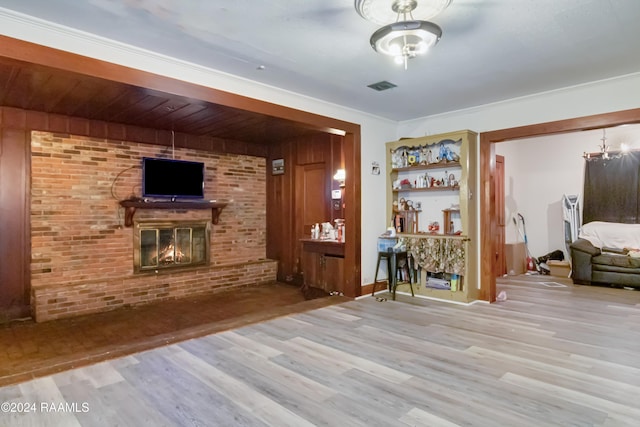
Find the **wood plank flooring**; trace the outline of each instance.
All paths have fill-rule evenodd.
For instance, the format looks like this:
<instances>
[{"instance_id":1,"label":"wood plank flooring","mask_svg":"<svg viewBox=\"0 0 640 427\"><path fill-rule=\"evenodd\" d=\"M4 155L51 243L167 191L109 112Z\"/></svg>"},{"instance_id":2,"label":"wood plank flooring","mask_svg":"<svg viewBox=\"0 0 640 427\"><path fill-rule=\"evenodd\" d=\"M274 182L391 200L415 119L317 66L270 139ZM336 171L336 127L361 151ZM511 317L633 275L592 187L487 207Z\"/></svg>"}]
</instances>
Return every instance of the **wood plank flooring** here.
<instances>
[{"instance_id":1,"label":"wood plank flooring","mask_svg":"<svg viewBox=\"0 0 640 427\"><path fill-rule=\"evenodd\" d=\"M399 295L397 301L364 298L193 339L10 386L0 388L0 425L15 426L142 426L478 426L640 426L640 291L575 286L557 278L521 276L507 280L499 279L498 289L507 291L508 301L492 304L457 305Z\"/></svg>"},{"instance_id":2,"label":"wood plank flooring","mask_svg":"<svg viewBox=\"0 0 640 427\"><path fill-rule=\"evenodd\" d=\"M112 311L39 323L29 320L20 322L0 323L0 386L13 384L68 369L91 364L195 337L207 335L290 314L348 301L346 297L336 296L307 299L320 295L305 295L298 286L281 283L272 283L264 285L241 287L233 290L169 300L137 306L120 308Z\"/></svg>"}]
</instances>

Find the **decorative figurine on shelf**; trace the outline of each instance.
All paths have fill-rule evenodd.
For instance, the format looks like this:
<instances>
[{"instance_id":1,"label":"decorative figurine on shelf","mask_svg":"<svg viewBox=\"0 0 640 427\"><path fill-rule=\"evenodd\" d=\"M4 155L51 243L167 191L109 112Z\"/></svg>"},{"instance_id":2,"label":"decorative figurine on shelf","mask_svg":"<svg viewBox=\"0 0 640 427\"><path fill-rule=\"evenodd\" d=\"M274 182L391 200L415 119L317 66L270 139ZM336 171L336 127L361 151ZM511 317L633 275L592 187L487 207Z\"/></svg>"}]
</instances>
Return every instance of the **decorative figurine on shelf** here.
<instances>
[{"instance_id":1,"label":"decorative figurine on shelf","mask_svg":"<svg viewBox=\"0 0 640 427\"><path fill-rule=\"evenodd\" d=\"M406 200L404 198L400 198L399 200L399 204L398 209L402 211L407 210L406 204Z\"/></svg>"},{"instance_id":2,"label":"decorative figurine on shelf","mask_svg":"<svg viewBox=\"0 0 640 427\"><path fill-rule=\"evenodd\" d=\"M391 150L392 168L396 169L401 167L401 155L400 151L396 149L397 150Z\"/></svg>"},{"instance_id":3,"label":"decorative figurine on shelf","mask_svg":"<svg viewBox=\"0 0 640 427\"><path fill-rule=\"evenodd\" d=\"M445 141L455 143L455 141L450 140L446 140L440 142L439 156L438 157L439 161L454 162L459 160L459 155L453 152L449 146L450 145L445 145Z\"/></svg>"},{"instance_id":4,"label":"decorative figurine on shelf","mask_svg":"<svg viewBox=\"0 0 640 427\"><path fill-rule=\"evenodd\" d=\"M421 156L420 147L411 147L411 155L413 155L415 159L414 161L414 165L416 165L420 164Z\"/></svg>"},{"instance_id":5,"label":"decorative figurine on shelf","mask_svg":"<svg viewBox=\"0 0 640 427\"><path fill-rule=\"evenodd\" d=\"M427 157L428 159L428 152L429 152L426 145L421 147L420 148L420 163L421 165L425 165L428 164Z\"/></svg>"}]
</instances>

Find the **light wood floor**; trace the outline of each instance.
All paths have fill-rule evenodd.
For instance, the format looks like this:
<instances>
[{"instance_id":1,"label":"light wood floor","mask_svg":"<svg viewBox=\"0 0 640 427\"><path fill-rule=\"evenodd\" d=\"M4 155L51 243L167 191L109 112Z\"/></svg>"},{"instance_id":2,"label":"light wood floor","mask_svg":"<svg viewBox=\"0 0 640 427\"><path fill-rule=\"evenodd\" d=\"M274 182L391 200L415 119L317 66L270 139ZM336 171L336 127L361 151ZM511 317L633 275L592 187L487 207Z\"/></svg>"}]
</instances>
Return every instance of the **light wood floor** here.
<instances>
[{"instance_id":1,"label":"light wood floor","mask_svg":"<svg viewBox=\"0 0 640 427\"><path fill-rule=\"evenodd\" d=\"M10 386L0 388L0 425L123 426L395 426L639 426L640 418L640 291L575 286L546 276L537 278L521 276L499 282L499 290L507 291L507 301L494 304L455 305L399 295L397 302L366 298L272 320L171 345ZM29 406L30 413L7 412L7 401L11 411Z\"/></svg>"}]
</instances>

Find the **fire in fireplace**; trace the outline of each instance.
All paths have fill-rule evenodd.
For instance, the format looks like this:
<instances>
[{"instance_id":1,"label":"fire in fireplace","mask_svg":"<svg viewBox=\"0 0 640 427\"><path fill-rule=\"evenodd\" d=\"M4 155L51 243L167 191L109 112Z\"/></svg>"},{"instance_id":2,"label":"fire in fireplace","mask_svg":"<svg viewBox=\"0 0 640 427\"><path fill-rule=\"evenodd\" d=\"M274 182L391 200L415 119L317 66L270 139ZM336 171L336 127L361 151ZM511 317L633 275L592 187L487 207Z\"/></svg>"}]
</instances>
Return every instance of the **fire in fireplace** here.
<instances>
[{"instance_id":1,"label":"fire in fireplace","mask_svg":"<svg viewBox=\"0 0 640 427\"><path fill-rule=\"evenodd\" d=\"M206 265L209 261L210 231L210 222L192 222L173 221L169 222L137 222L134 235L134 272L141 272L162 269L201 265Z\"/></svg>"}]
</instances>

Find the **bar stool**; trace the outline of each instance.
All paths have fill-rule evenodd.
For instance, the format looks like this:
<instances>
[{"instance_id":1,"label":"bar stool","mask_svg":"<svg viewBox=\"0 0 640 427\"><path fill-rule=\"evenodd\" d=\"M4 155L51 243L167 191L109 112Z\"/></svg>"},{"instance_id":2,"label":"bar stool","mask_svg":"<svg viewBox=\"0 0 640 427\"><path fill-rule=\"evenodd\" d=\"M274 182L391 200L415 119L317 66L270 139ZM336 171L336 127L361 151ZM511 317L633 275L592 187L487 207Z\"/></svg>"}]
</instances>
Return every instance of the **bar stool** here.
<instances>
[{"instance_id":1,"label":"bar stool","mask_svg":"<svg viewBox=\"0 0 640 427\"><path fill-rule=\"evenodd\" d=\"M377 278L379 270L380 264L383 260L386 260L388 272L388 288L392 293L392 299L396 300L397 275L400 271L398 269L398 261L405 260L408 270L409 283L412 296L415 296L414 291L412 286L414 269L411 256L405 251L396 252L392 251L383 252L379 251L378 254L378 258L372 291L372 296L374 295L376 286L378 282Z\"/></svg>"}]
</instances>

